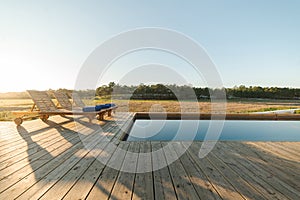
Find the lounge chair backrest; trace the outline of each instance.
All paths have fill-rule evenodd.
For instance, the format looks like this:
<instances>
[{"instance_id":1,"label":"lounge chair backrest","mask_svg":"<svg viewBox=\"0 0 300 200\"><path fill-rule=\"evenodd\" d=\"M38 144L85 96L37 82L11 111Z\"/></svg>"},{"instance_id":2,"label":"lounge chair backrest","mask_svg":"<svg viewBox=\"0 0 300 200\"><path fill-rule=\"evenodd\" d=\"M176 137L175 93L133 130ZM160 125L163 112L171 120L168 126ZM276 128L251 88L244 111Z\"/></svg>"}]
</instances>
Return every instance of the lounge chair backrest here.
<instances>
[{"instance_id":1,"label":"lounge chair backrest","mask_svg":"<svg viewBox=\"0 0 300 200\"><path fill-rule=\"evenodd\" d=\"M77 106L82 108L86 106L83 101L82 101L80 97L77 93L73 92L72 95L73 101L75 104Z\"/></svg>"},{"instance_id":2,"label":"lounge chair backrest","mask_svg":"<svg viewBox=\"0 0 300 200\"><path fill-rule=\"evenodd\" d=\"M72 110L72 104L69 99L68 96L64 93L56 91L53 92L53 93L58 102L61 106L63 109Z\"/></svg>"},{"instance_id":3,"label":"lounge chair backrest","mask_svg":"<svg viewBox=\"0 0 300 200\"><path fill-rule=\"evenodd\" d=\"M43 112L56 111L57 109L55 105L52 101L48 94L44 91L27 90L27 91L31 97L38 109Z\"/></svg>"}]
</instances>

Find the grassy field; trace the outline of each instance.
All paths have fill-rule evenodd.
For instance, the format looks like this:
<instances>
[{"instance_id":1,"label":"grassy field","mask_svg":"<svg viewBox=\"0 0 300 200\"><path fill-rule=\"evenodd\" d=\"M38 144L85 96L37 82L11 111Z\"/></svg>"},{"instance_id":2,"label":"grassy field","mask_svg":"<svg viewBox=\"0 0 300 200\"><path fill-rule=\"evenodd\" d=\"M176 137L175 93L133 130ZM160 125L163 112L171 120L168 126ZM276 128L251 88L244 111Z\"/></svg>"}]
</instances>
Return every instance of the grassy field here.
<instances>
[{"instance_id":1,"label":"grassy field","mask_svg":"<svg viewBox=\"0 0 300 200\"><path fill-rule=\"evenodd\" d=\"M118 111L143 112L160 112L164 111L169 112L196 112L197 104L201 113L211 113L211 105L210 101L192 102L182 102L181 105L176 101L169 101L163 100L159 101L155 100L131 100L127 106L127 101L122 100L118 100L114 102L119 106ZM270 101L252 100L245 99L239 101L235 100L231 100L227 102L227 113L242 113L257 112L278 110L285 109L300 108L300 103L297 101L274 100ZM6 121L11 120L15 117L11 113L11 111L23 111L28 110L32 107L33 103L31 99L0 99L0 121ZM107 102L107 100L83 100L88 105L93 105ZM52 101L56 104L58 103L55 100Z\"/></svg>"}]
</instances>

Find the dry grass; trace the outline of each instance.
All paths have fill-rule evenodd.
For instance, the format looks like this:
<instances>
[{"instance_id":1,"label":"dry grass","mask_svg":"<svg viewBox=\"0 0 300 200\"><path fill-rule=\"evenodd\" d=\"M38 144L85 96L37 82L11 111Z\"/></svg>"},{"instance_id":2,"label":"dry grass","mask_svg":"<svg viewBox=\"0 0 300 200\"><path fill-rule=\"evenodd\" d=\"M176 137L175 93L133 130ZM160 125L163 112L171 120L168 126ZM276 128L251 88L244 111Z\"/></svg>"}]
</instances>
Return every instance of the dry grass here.
<instances>
[{"instance_id":1,"label":"dry grass","mask_svg":"<svg viewBox=\"0 0 300 200\"><path fill-rule=\"evenodd\" d=\"M31 99L0 99L0 111L6 111L23 110L30 109L33 103Z\"/></svg>"},{"instance_id":2,"label":"dry grass","mask_svg":"<svg viewBox=\"0 0 300 200\"><path fill-rule=\"evenodd\" d=\"M161 111L169 112L195 112L199 111L202 113L211 113L211 104L209 101L197 102L183 102L180 104L176 101L166 101L135 100L131 100L127 106L127 101L118 100L114 102L119 106L118 111L143 112L163 112ZM296 108L300 108L300 103L296 102L284 101L268 101L264 102L258 101L244 101L246 100L238 102L236 101L231 101L227 102L227 107L226 109L227 113L244 113L260 111L269 110ZM0 121L7 120L12 120L13 118L11 111L21 111L28 110L32 107L33 103L31 99L7 99L1 100L0 98ZM96 102L87 100L83 101L88 105L93 105L99 103L104 103L108 101L102 100L97 100ZM54 100L53 100L56 105L58 103ZM198 106L199 110L195 108Z\"/></svg>"},{"instance_id":3,"label":"dry grass","mask_svg":"<svg viewBox=\"0 0 300 200\"><path fill-rule=\"evenodd\" d=\"M198 107L201 113L211 113L211 102L182 102L181 105L175 101L130 101L129 106L128 105L123 102L118 102L119 110L124 111L128 110L128 106L129 107L129 111L134 112L150 112L148 111L159 112L163 111L170 112L197 112L196 108ZM262 111L267 110L279 110L284 109L297 108L297 104L289 103L277 103L271 102L273 103L267 102L227 102L226 109L226 113L245 113Z\"/></svg>"}]
</instances>

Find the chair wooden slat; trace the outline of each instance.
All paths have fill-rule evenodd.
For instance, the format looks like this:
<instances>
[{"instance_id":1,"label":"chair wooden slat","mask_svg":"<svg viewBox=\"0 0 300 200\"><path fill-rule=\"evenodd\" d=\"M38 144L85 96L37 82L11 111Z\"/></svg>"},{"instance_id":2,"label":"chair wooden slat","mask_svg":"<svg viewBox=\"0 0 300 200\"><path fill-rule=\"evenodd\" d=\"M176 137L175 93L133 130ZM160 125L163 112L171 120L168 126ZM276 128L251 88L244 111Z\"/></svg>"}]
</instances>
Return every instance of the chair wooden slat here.
<instances>
[{"instance_id":1,"label":"chair wooden slat","mask_svg":"<svg viewBox=\"0 0 300 200\"><path fill-rule=\"evenodd\" d=\"M28 92L34 102L39 110L43 112L54 111L58 110L57 109L55 105L46 92L32 90L28 90Z\"/></svg>"},{"instance_id":2,"label":"chair wooden slat","mask_svg":"<svg viewBox=\"0 0 300 200\"><path fill-rule=\"evenodd\" d=\"M61 92L56 91L54 92L53 93L58 102L61 106L64 109L68 110L72 110L72 104L69 99L67 95Z\"/></svg>"},{"instance_id":3,"label":"chair wooden slat","mask_svg":"<svg viewBox=\"0 0 300 200\"><path fill-rule=\"evenodd\" d=\"M80 97L77 93L73 92L72 94L72 98L76 106L81 107L82 107L82 108L86 106Z\"/></svg>"}]
</instances>

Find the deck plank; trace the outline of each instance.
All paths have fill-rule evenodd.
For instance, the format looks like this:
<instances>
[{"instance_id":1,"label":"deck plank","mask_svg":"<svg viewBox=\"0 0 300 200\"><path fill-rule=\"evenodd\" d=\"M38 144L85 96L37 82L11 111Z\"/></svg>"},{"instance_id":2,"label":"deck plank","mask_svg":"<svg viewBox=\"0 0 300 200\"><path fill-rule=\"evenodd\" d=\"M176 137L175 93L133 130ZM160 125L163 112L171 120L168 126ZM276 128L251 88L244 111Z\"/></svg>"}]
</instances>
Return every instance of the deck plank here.
<instances>
[{"instance_id":1,"label":"deck plank","mask_svg":"<svg viewBox=\"0 0 300 200\"><path fill-rule=\"evenodd\" d=\"M60 154L61 156L62 157L67 156L63 154L68 152L66 152L66 151L73 146L75 148L79 148L79 146L75 143L80 141L76 138L74 138L72 142L73 142L73 144L65 143L61 144L57 144L60 146L51 152L47 152L45 151L43 152L43 156L37 159L33 158L28 160L27 159L25 165L20 167L16 166L11 166L2 171L1 175L3 174L0 181L0 185L4 185L7 187L1 187L1 191L0 192L6 189L9 185L9 184L13 184L23 178L30 174L36 170L37 170L48 162L49 162L53 159L55 159L51 155L51 153L56 154Z\"/></svg>"},{"instance_id":2,"label":"deck plank","mask_svg":"<svg viewBox=\"0 0 300 200\"><path fill-rule=\"evenodd\" d=\"M212 152L202 159L197 158L201 142L195 142L184 152L189 142L132 142L120 141L119 139L132 125L134 118L134 113L119 113L114 117L102 122L94 120L90 124L86 118L75 118L76 124L73 119L56 116L51 117L47 124L39 120L25 121L18 129L12 122L0 122L0 199L87 199L211 199L300 199L300 142L218 142ZM86 148L82 142L89 144L91 148ZM130 169L136 173L125 172ZM132 155L127 150L137 153ZM114 119L118 120L118 124L114 123ZM160 168L161 164L166 167Z\"/></svg>"},{"instance_id":3,"label":"deck plank","mask_svg":"<svg viewBox=\"0 0 300 200\"><path fill-rule=\"evenodd\" d=\"M294 156L298 157L299 160L300 156L299 154L300 154L299 150L296 150L291 147L289 147L285 146L283 142L267 142L267 144L273 146L273 147L281 149L283 151L285 151L289 153L294 155Z\"/></svg>"},{"instance_id":4,"label":"deck plank","mask_svg":"<svg viewBox=\"0 0 300 200\"><path fill-rule=\"evenodd\" d=\"M93 163L87 168L85 172L80 178L67 193L63 198L63 199L67 199L71 200L76 199L85 199L93 187L98 177L102 174L105 167L105 164L112 158L106 155L113 154L116 149L117 146L113 145L106 145L106 146Z\"/></svg>"},{"instance_id":5,"label":"deck plank","mask_svg":"<svg viewBox=\"0 0 300 200\"><path fill-rule=\"evenodd\" d=\"M300 151L299 144L298 142L280 142L281 145L288 148L288 149L292 150L298 154L299 155L300 155Z\"/></svg>"},{"instance_id":6,"label":"deck plank","mask_svg":"<svg viewBox=\"0 0 300 200\"><path fill-rule=\"evenodd\" d=\"M213 153L233 170L237 173L246 181L254 187L260 194L261 192L261 198L268 199L287 199L280 193L279 193L275 190L261 178L259 177L255 174L255 169L253 172L252 168L245 164L241 164L241 160L245 159L246 158L241 157L233 150L227 146L225 146L225 143L218 143L216 149Z\"/></svg>"},{"instance_id":7,"label":"deck plank","mask_svg":"<svg viewBox=\"0 0 300 200\"><path fill-rule=\"evenodd\" d=\"M274 145L268 145L268 143L266 142L248 142L246 143L258 147L256 148L260 148L280 158L284 158L285 160L289 160L298 162L299 164L300 160L300 157L296 155L293 155L283 150L273 146ZM294 163L293 161L292 163Z\"/></svg>"},{"instance_id":8,"label":"deck plank","mask_svg":"<svg viewBox=\"0 0 300 200\"><path fill-rule=\"evenodd\" d=\"M42 139L32 138L30 138L26 137L26 143L22 142L25 143L19 148L15 150L12 150L12 152L8 153L0 158L2 165L1 167L0 165L0 170L17 163L18 162L23 161L28 157L33 157L37 160L41 155L41 146L45 149L46 149L50 152L56 148L58 148L56 146L67 141L71 141L74 137L78 137L76 132L70 131L72 130L61 132L52 129L52 131L47 131L48 135L49 136ZM28 134L28 132L26 131L21 131L20 129L20 135L24 136Z\"/></svg>"},{"instance_id":9,"label":"deck plank","mask_svg":"<svg viewBox=\"0 0 300 200\"><path fill-rule=\"evenodd\" d=\"M64 196L81 176L90 165L95 161L94 154L98 152L94 151L90 151L84 155L79 155L77 160L74 161L75 165L67 164L69 165L69 169L59 169L59 171L55 171L50 175L49 180L50 184L47 184L46 187L43 187L43 190L46 191L41 197L35 196L32 197L34 198L38 197L38 199L59 199ZM103 144L99 141L96 146L93 148L100 149ZM42 193L42 189L39 189L39 192ZM76 164L76 162L79 158L79 160ZM68 172L64 174L63 175L64 172Z\"/></svg>"},{"instance_id":10,"label":"deck plank","mask_svg":"<svg viewBox=\"0 0 300 200\"><path fill-rule=\"evenodd\" d=\"M300 163L300 156L298 152L296 152L290 148L288 148L284 146L277 142L265 142L266 147L268 147L272 149L275 148L279 154L284 156L288 155L293 159L291 160L296 161Z\"/></svg>"},{"instance_id":11,"label":"deck plank","mask_svg":"<svg viewBox=\"0 0 300 200\"><path fill-rule=\"evenodd\" d=\"M5 135L1 135L0 146L1 151L4 147L5 148L11 144L16 144L17 142L22 143L22 137L20 137L17 131L18 126L17 128L12 122L11 125ZM38 119L38 120L27 121L20 127L24 127L27 131L31 133L34 132L40 132L40 134L44 134L43 133L46 129L50 129L53 127L49 127L49 125L45 123ZM68 123L71 121L68 119L64 118L55 116L55 117L48 118L51 120L62 125L64 123Z\"/></svg>"},{"instance_id":12,"label":"deck plank","mask_svg":"<svg viewBox=\"0 0 300 200\"><path fill-rule=\"evenodd\" d=\"M39 192L34 194L31 198L36 199L36 198L47 199L56 197L59 198L63 197L75 183L90 165L94 162L95 158L101 153L101 145L107 145L107 142L102 142L107 133L103 133L103 135L99 135L94 139L97 141L95 146L90 151L86 145L83 151L83 155L79 156L78 153L72 157L74 165L68 163L68 167L62 169L58 167L58 168L53 171L48 175L46 179L48 181L44 181L38 184L38 187L40 187ZM25 195L30 196L31 193L32 195L32 191L26 191ZM90 143L85 144L87 145L93 145L94 141Z\"/></svg>"},{"instance_id":13,"label":"deck plank","mask_svg":"<svg viewBox=\"0 0 300 200\"><path fill-rule=\"evenodd\" d=\"M80 140L77 133L75 132L71 132L72 137L69 137L71 133L67 134L67 135L61 132L59 133L65 138L60 143L56 143L46 148L45 146L41 146L41 145L33 141L30 137L26 137L25 141L24 143L28 144L35 143L38 147L39 151L35 154L31 154L27 151L27 158L20 161L14 163L8 167L7 167L0 171L5 175L5 177L13 173L15 173L19 170L23 170L23 172L25 167L31 167L30 164L34 164L34 169L38 169L39 167L39 161L42 165L44 163L43 160L45 160L48 156L49 158L53 157L50 155L57 155L61 153L59 150L61 146L70 147L74 144L74 145L78 143ZM51 135L55 133L56 134L57 129L51 129L52 131L53 132L49 133ZM25 130L24 129L24 133L20 133L23 134L30 134ZM0 180L4 178L1 175ZM26 159L30 157L30 160ZM75 137L72 136L75 135ZM19 171L18 174L20 174Z\"/></svg>"},{"instance_id":14,"label":"deck plank","mask_svg":"<svg viewBox=\"0 0 300 200\"><path fill-rule=\"evenodd\" d=\"M191 157L189 157L188 153L184 153L180 158L181 162L191 181L201 200L202 199L208 199L206 200L213 199L211 200L221 199L220 195L217 192L211 183L207 178L202 171L199 171L199 170L193 161ZM190 145L190 143L188 142L180 142L180 144L176 143L174 143L175 147L174 148L177 153L178 156L182 154L180 153ZM186 164L186 163L190 163L191 164Z\"/></svg>"},{"instance_id":15,"label":"deck plank","mask_svg":"<svg viewBox=\"0 0 300 200\"><path fill-rule=\"evenodd\" d=\"M263 197L261 193L260 194L257 190L255 186L250 184L241 177L238 173L233 170L225 163L220 159L217 157L212 153L210 153L208 157L209 162L225 177L227 181L231 183L231 185L239 191L245 199L260 199ZM228 154L226 154L226 158L227 157L231 156Z\"/></svg>"},{"instance_id":16,"label":"deck plank","mask_svg":"<svg viewBox=\"0 0 300 200\"><path fill-rule=\"evenodd\" d=\"M194 161L203 172L208 178L213 185L214 187L223 199L244 199L242 195L227 181L224 177L215 167L211 165L207 157L204 158L200 160L197 156L200 148L200 143L196 142L191 145L191 148L188 149L189 154L190 154Z\"/></svg>"},{"instance_id":17,"label":"deck plank","mask_svg":"<svg viewBox=\"0 0 300 200\"><path fill-rule=\"evenodd\" d=\"M177 199L177 193L174 186L169 169L167 166L167 162L164 155L160 142L151 141L151 145L152 153L151 151L152 163L153 174L154 190L154 195L155 199ZM158 168L161 166L166 166L162 168Z\"/></svg>"},{"instance_id":18,"label":"deck plank","mask_svg":"<svg viewBox=\"0 0 300 200\"><path fill-rule=\"evenodd\" d=\"M147 142L139 142L140 149L140 153L138 157L137 170L134 183L133 194L132 199L154 199L154 192L153 181L152 168L151 143L146 141Z\"/></svg>"},{"instance_id":19,"label":"deck plank","mask_svg":"<svg viewBox=\"0 0 300 200\"><path fill-rule=\"evenodd\" d=\"M199 198L198 194L190 180L188 175L179 159L177 159L178 157L174 147L171 143L173 142L171 142L167 144L163 141L163 150L165 154L166 160L169 165L168 166L174 185L177 195L178 199L199 199Z\"/></svg>"},{"instance_id":20,"label":"deck plank","mask_svg":"<svg viewBox=\"0 0 300 200\"><path fill-rule=\"evenodd\" d=\"M128 152L127 152L121 168L117 179L109 199L124 199L124 200L132 198L132 194L135 176L136 169L137 167L137 163L139 151L139 144L130 142L124 142L129 144ZM130 172L128 171L132 171L132 173Z\"/></svg>"},{"instance_id":21,"label":"deck plank","mask_svg":"<svg viewBox=\"0 0 300 200\"><path fill-rule=\"evenodd\" d=\"M24 175L19 173L18 172L17 177L23 177L20 181L16 180L18 182L14 184L10 187L8 189L5 193L1 193L0 195L0 199L5 199L9 197L14 198L15 198L25 191L37 182L41 180L44 181L45 176L58 167L63 168L68 166L68 164L73 161L68 159L73 156L77 152L82 150L82 145L79 141L76 145L68 147L66 146L64 151L65 152L58 155L60 156L54 157L49 154L47 154L48 158L44 160L38 160L38 164L39 168L37 169L36 163L32 164L31 163L32 170L28 171L28 170L24 171ZM90 135L92 136L87 137L87 141L91 142L95 139L94 135ZM1 184L2 186L2 181Z\"/></svg>"},{"instance_id":22,"label":"deck plank","mask_svg":"<svg viewBox=\"0 0 300 200\"><path fill-rule=\"evenodd\" d=\"M274 175L281 180L286 183L292 186L298 190L300 190L299 186L300 184L299 170L300 164L293 163L292 164L290 160L285 160L277 157L273 154L269 154L269 152L266 152L261 150L261 146L258 147L260 148L248 148L247 144L249 142L241 144L242 143L225 143L236 149L236 152L240 153L243 157L247 158L247 161L252 161L252 163L255 163L255 166L259 166L262 171L262 172L266 171L270 174L268 175L268 179L272 178Z\"/></svg>"},{"instance_id":23,"label":"deck plank","mask_svg":"<svg viewBox=\"0 0 300 200\"><path fill-rule=\"evenodd\" d=\"M233 149L237 152L242 152L246 153L239 156L240 164L247 166L251 170L253 174L261 179L264 186L270 186L270 190L274 192L271 193L276 193L277 195L281 194L284 195L280 198L283 199L288 197L292 197L292 199L295 197L300 195L300 193L295 188L291 187L291 185L279 179L276 174L272 174L271 171L265 169L268 169L267 165L259 165L258 162L252 159L244 159L250 156L248 155L251 154L247 148L242 149L242 150L239 148L235 148ZM229 142L231 149L233 147L238 143L233 143Z\"/></svg>"},{"instance_id":24,"label":"deck plank","mask_svg":"<svg viewBox=\"0 0 300 200\"><path fill-rule=\"evenodd\" d=\"M120 143L117 149L112 156L108 163L110 165L114 166L114 168L107 166L105 168L93 187L89 194L88 193L87 199L107 199L111 196L111 192L113 188L119 173L119 171L122 166L124 159L126 155L126 152L129 146L129 143Z\"/></svg>"}]
</instances>

